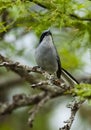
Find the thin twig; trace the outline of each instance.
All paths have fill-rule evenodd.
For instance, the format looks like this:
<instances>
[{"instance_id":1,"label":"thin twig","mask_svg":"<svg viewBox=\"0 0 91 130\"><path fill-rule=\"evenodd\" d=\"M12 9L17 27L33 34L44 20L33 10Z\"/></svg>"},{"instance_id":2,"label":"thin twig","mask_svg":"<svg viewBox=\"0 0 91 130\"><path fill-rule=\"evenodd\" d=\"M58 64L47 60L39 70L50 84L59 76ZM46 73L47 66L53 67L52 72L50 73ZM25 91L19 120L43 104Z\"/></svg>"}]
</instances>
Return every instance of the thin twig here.
<instances>
[{"instance_id":1,"label":"thin twig","mask_svg":"<svg viewBox=\"0 0 91 130\"><path fill-rule=\"evenodd\" d=\"M47 95L42 99L41 100L37 105L33 107L33 109L29 111L30 117L29 115L28 123L31 128L33 126L33 122L36 115L43 106L44 108L44 104L50 99L50 95L49 94Z\"/></svg>"},{"instance_id":2,"label":"thin twig","mask_svg":"<svg viewBox=\"0 0 91 130\"><path fill-rule=\"evenodd\" d=\"M69 16L75 19L81 20L82 21L86 21L91 22L91 18L86 18L84 17L82 18L74 14L69 14Z\"/></svg>"},{"instance_id":3,"label":"thin twig","mask_svg":"<svg viewBox=\"0 0 91 130\"><path fill-rule=\"evenodd\" d=\"M84 101L85 100L81 101L80 101L76 99L70 104L69 104L68 108L72 109L71 110L71 114L70 117L66 122L65 120L66 125L65 125L61 128L58 129L61 130L70 130L74 120L76 114L78 110Z\"/></svg>"}]
</instances>

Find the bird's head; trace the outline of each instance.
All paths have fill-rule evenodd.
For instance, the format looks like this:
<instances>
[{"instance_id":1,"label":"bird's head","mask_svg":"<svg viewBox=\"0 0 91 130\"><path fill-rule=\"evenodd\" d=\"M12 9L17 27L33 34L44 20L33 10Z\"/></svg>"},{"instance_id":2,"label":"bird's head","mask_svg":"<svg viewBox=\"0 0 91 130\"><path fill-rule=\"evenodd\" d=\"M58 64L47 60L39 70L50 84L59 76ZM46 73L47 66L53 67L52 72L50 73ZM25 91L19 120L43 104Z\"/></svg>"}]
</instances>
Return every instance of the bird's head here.
<instances>
[{"instance_id":1,"label":"bird's head","mask_svg":"<svg viewBox=\"0 0 91 130\"><path fill-rule=\"evenodd\" d=\"M50 30L46 30L41 34L39 44L46 38L48 37L49 39L49 37L52 38L52 32L51 34Z\"/></svg>"}]
</instances>

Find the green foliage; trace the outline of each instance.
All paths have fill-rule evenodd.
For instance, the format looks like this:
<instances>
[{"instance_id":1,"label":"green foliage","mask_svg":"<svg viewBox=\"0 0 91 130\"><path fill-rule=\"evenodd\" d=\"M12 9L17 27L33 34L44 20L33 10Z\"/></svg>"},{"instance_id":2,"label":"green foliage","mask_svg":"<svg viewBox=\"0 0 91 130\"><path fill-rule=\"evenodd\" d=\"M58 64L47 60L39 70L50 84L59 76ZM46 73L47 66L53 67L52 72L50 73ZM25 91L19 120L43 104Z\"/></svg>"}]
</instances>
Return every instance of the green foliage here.
<instances>
[{"instance_id":1,"label":"green foliage","mask_svg":"<svg viewBox=\"0 0 91 130\"><path fill-rule=\"evenodd\" d=\"M72 51L68 50L65 48L61 50L61 55L62 59L61 57L62 65L62 66L66 68L68 70L69 69L74 70L80 67L82 68L83 64L84 65L81 61L80 58L82 57L79 58L77 55L77 54ZM74 55L72 54L74 53ZM68 59L68 57L69 57L69 58Z\"/></svg>"},{"instance_id":2,"label":"green foliage","mask_svg":"<svg viewBox=\"0 0 91 130\"><path fill-rule=\"evenodd\" d=\"M71 27L79 24L78 28L80 28L81 25L83 25L84 21L81 21L79 19L75 19L75 20L70 17L70 14L74 14L74 11L77 11L85 9L86 10L82 12L84 13L85 11L86 15L91 12L86 12L87 6L89 4L84 4L89 2L82 3L78 3L73 1L67 0L54 0L48 1L50 0L45 1L41 0L32 0L32 2L27 0L26 1L16 0L17 1L8 0L4 1L2 0L0 3L0 8L1 16L4 12L6 8L9 14L8 16L8 20L13 21L6 26L3 25L3 21L0 23L3 28L1 28L1 32L6 30L10 28L11 28L12 24L14 26L21 27L19 26L25 27L29 30L33 29L34 30L37 32L41 32L40 31L45 29L51 26L60 28L61 27L65 26L66 28L67 26ZM38 5L40 6L35 6ZM79 23L80 22L80 25Z\"/></svg>"},{"instance_id":3,"label":"green foliage","mask_svg":"<svg viewBox=\"0 0 91 130\"><path fill-rule=\"evenodd\" d=\"M18 0L14 1L10 0L1 0L0 3L0 33L1 37L0 38L2 39L4 34L5 34L13 29L17 28L21 28L20 27L24 29L25 33L30 32L31 30L35 31L38 36L39 36L42 31L49 28L54 29L52 28L60 30L59 34L61 39L60 38L57 45L61 44L60 45L58 49L62 62L62 64L65 68L69 69L82 68L84 64L82 60L82 57L85 51L91 46L90 41L91 43L91 32L90 25L91 27L90 20L91 12L90 8L91 2L89 1L84 0L83 2L79 1L71 0L50 0L52 1L46 0L47 1L41 0L31 0L33 1L27 0L22 0L24 1ZM3 50L5 47L9 56L16 51L15 45L10 44L6 44L3 40L3 44L0 45L0 50ZM18 50L17 54L22 55L23 55L24 49L25 48L21 48L21 50ZM65 36L63 29L66 30L64 29L68 28L72 31L67 31ZM61 35L60 36L60 31L63 34ZM55 44L58 41L56 40Z\"/></svg>"},{"instance_id":4,"label":"green foliage","mask_svg":"<svg viewBox=\"0 0 91 130\"><path fill-rule=\"evenodd\" d=\"M81 83L81 84L75 86L74 91L74 93L82 99L88 99L86 100L91 101L91 84L85 84Z\"/></svg>"}]
</instances>

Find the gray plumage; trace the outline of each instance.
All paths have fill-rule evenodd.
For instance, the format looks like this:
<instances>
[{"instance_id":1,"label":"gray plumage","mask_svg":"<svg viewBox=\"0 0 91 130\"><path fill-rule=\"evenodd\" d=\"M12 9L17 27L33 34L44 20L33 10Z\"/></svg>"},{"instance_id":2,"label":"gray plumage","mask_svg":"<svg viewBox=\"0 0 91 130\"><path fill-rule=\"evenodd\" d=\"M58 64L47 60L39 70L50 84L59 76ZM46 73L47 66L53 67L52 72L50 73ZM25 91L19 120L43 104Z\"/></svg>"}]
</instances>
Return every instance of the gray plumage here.
<instances>
[{"instance_id":1,"label":"gray plumage","mask_svg":"<svg viewBox=\"0 0 91 130\"><path fill-rule=\"evenodd\" d=\"M61 68L61 64L60 59L58 55L58 53L54 44L51 32L48 30L47 30L43 32L40 38L39 44L38 45L35 51L35 58L38 65L40 67L44 70L51 74L56 73L57 77L60 78L60 75L62 79L70 85L78 84L78 82L70 73L65 70L66 69Z\"/></svg>"},{"instance_id":2,"label":"gray plumage","mask_svg":"<svg viewBox=\"0 0 91 130\"><path fill-rule=\"evenodd\" d=\"M50 73L51 74L55 73L55 72L57 73L57 77L60 78L61 72L61 65L60 60L57 54L57 51L53 42L52 35L50 31L48 30L44 32L43 32L40 38L40 42L39 42L38 46L35 51L35 58L38 65L39 66L44 70Z\"/></svg>"}]
</instances>

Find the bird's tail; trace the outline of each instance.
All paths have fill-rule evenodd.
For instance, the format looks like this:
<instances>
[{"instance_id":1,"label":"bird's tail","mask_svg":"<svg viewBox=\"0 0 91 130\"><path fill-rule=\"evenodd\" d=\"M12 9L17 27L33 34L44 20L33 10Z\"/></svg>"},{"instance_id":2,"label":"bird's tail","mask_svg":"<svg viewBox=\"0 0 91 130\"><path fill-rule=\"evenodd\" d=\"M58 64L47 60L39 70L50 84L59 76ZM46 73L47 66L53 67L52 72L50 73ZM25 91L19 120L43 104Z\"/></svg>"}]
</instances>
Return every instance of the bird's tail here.
<instances>
[{"instance_id":1,"label":"bird's tail","mask_svg":"<svg viewBox=\"0 0 91 130\"><path fill-rule=\"evenodd\" d=\"M75 84L79 84L79 82L67 71L63 68L60 69L62 69L61 72L61 78L68 84L66 85L74 86Z\"/></svg>"}]
</instances>

